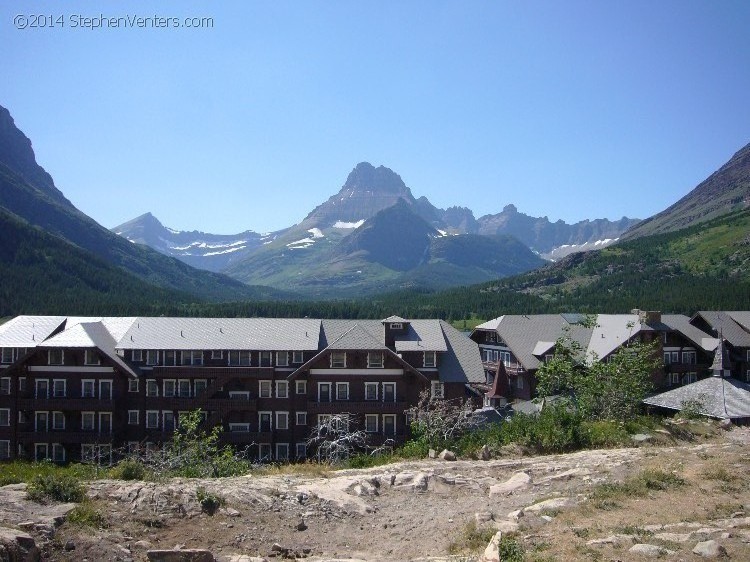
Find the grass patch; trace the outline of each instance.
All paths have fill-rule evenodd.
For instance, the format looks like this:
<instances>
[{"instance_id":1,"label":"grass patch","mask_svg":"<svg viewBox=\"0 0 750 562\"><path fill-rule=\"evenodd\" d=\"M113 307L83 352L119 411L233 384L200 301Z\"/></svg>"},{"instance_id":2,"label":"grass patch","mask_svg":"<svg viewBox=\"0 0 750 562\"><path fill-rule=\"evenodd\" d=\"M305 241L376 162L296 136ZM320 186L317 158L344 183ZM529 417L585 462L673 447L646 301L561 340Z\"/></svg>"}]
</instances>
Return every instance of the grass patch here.
<instances>
[{"instance_id":1,"label":"grass patch","mask_svg":"<svg viewBox=\"0 0 750 562\"><path fill-rule=\"evenodd\" d=\"M74 508L67 516L67 521L75 526L102 529L108 527L108 522L102 513L96 508L92 502L88 501L84 501Z\"/></svg>"},{"instance_id":2,"label":"grass patch","mask_svg":"<svg viewBox=\"0 0 750 562\"><path fill-rule=\"evenodd\" d=\"M26 483L30 483L36 476L53 476L57 477L72 476L82 480L89 480L104 476L101 470L97 470L93 465L73 463L65 466L61 466L50 462L34 462L18 460L1 464L2 470L0 473L0 486L11 484Z\"/></svg>"},{"instance_id":3,"label":"grass patch","mask_svg":"<svg viewBox=\"0 0 750 562\"><path fill-rule=\"evenodd\" d=\"M62 502L82 502L85 498L85 489L81 481L77 477L65 474L61 475L48 474L46 475L36 475L27 486L28 499L41 503L50 500Z\"/></svg>"},{"instance_id":4,"label":"grass patch","mask_svg":"<svg viewBox=\"0 0 750 562\"><path fill-rule=\"evenodd\" d=\"M221 506L225 504L225 499L222 495L208 491L202 487L198 487L196 490L196 497L201 506L202 511L212 516Z\"/></svg>"},{"instance_id":5,"label":"grass patch","mask_svg":"<svg viewBox=\"0 0 750 562\"><path fill-rule=\"evenodd\" d=\"M654 491L662 491L683 486L686 482L681 477L673 473L655 469L648 469L622 482L607 483L601 484L593 489L590 499L594 506L600 509L609 510L619 507L619 501L633 497L643 497Z\"/></svg>"},{"instance_id":6,"label":"grass patch","mask_svg":"<svg viewBox=\"0 0 750 562\"><path fill-rule=\"evenodd\" d=\"M744 504L738 503L733 503L717 503L707 514L708 519L718 519L729 518L733 514L737 512L745 512Z\"/></svg>"},{"instance_id":7,"label":"grass patch","mask_svg":"<svg viewBox=\"0 0 750 562\"><path fill-rule=\"evenodd\" d=\"M729 471L724 466L708 466L700 473L705 478L711 480L716 480L729 483L730 482L734 482L740 478L737 475Z\"/></svg>"},{"instance_id":8,"label":"grass patch","mask_svg":"<svg viewBox=\"0 0 750 562\"><path fill-rule=\"evenodd\" d=\"M449 554L454 555L475 552L486 547L488 542L493 538L496 533L495 529L483 527L478 527L475 521L471 520L462 528L459 535L449 544L448 549Z\"/></svg>"},{"instance_id":9,"label":"grass patch","mask_svg":"<svg viewBox=\"0 0 750 562\"><path fill-rule=\"evenodd\" d=\"M525 558L525 550L522 544L517 538L515 534L504 534L501 538L498 549L499 551L499 559L504 562L523 562Z\"/></svg>"},{"instance_id":10,"label":"grass patch","mask_svg":"<svg viewBox=\"0 0 750 562\"><path fill-rule=\"evenodd\" d=\"M262 475L301 475L313 477L321 477L326 478L330 476L333 469L330 464L310 460L303 463L277 464L268 464L257 467L253 470L253 474Z\"/></svg>"}]
</instances>

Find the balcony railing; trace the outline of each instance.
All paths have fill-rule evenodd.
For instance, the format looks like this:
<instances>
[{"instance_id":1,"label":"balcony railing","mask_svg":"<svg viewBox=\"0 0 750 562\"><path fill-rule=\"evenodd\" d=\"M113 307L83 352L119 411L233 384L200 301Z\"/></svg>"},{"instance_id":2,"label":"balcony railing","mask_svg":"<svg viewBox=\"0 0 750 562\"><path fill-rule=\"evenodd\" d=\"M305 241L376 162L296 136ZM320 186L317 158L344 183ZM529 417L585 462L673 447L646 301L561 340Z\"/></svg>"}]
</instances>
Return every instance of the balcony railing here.
<instances>
[{"instance_id":1,"label":"balcony railing","mask_svg":"<svg viewBox=\"0 0 750 562\"><path fill-rule=\"evenodd\" d=\"M198 376L201 378L221 376L231 378L249 377L272 376L274 373L274 367L242 366L237 366L221 367L198 365L179 365L175 366L154 366L151 373L154 378L180 378L182 371L185 377L190 376Z\"/></svg>"},{"instance_id":2,"label":"balcony railing","mask_svg":"<svg viewBox=\"0 0 750 562\"><path fill-rule=\"evenodd\" d=\"M407 401L392 401L388 402L378 401L349 401L337 400L328 402L316 402L308 401L306 407L309 413L379 413L402 413L407 407Z\"/></svg>"},{"instance_id":3,"label":"balcony railing","mask_svg":"<svg viewBox=\"0 0 750 562\"><path fill-rule=\"evenodd\" d=\"M505 369L508 374L521 374L526 372L523 366L517 363L510 364L506 364ZM487 370L495 371L498 369L500 362L498 361L489 361L483 360L483 367Z\"/></svg>"}]
</instances>

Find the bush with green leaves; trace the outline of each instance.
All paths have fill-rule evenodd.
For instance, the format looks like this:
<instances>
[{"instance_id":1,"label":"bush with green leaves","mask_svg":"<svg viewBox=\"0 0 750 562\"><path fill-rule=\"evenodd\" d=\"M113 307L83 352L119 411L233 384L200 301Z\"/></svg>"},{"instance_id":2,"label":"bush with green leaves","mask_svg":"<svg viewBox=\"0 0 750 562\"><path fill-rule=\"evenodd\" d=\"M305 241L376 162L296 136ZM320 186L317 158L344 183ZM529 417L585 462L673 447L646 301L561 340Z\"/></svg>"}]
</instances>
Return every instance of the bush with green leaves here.
<instances>
[{"instance_id":1,"label":"bush with green leaves","mask_svg":"<svg viewBox=\"0 0 750 562\"><path fill-rule=\"evenodd\" d=\"M203 487L198 487L196 490L196 497L203 511L212 515L220 507L225 504L225 498L219 494L213 493L208 491Z\"/></svg>"},{"instance_id":2,"label":"bush with green leaves","mask_svg":"<svg viewBox=\"0 0 750 562\"><path fill-rule=\"evenodd\" d=\"M29 499L38 502L43 502L49 500L64 502L82 502L85 498L85 489L81 481L77 477L65 474L39 474L30 481L27 486L27 492Z\"/></svg>"}]
</instances>

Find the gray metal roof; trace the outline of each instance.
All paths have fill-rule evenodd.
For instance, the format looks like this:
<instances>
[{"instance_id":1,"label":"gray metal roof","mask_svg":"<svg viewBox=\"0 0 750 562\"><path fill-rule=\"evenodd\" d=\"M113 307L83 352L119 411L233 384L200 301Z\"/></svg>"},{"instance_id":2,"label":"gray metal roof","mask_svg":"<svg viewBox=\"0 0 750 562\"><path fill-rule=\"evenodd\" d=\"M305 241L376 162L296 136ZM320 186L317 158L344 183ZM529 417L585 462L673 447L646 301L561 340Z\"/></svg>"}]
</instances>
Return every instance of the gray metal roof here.
<instances>
[{"instance_id":1,"label":"gray metal roof","mask_svg":"<svg viewBox=\"0 0 750 562\"><path fill-rule=\"evenodd\" d=\"M409 321L397 315L393 315L381 321L381 323L408 323Z\"/></svg>"},{"instance_id":2,"label":"gray metal roof","mask_svg":"<svg viewBox=\"0 0 750 562\"><path fill-rule=\"evenodd\" d=\"M22 315L14 318L5 323L0 326L0 347L20 347L31 348L35 347L41 343L62 326L66 319L66 316L38 316Z\"/></svg>"},{"instance_id":3,"label":"gray metal roof","mask_svg":"<svg viewBox=\"0 0 750 562\"><path fill-rule=\"evenodd\" d=\"M695 316L701 316L718 334L721 333L722 337L728 341L734 347L750 347L750 334L746 331L733 319L732 314L744 320L743 314L748 314L738 312L730 313L719 311L699 311Z\"/></svg>"},{"instance_id":4,"label":"gray metal roof","mask_svg":"<svg viewBox=\"0 0 750 562\"><path fill-rule=\"evenodd\" d=\"M745 333L750 333L750 311L730 311L726 313L739 325L747 332Z\"/></svg>"},{"instance_id":5,"label":"gray metal roof","mask_svg":"<svg viewBox=\"0 0 750 562\"><path fill-rule=\"evenodd\" d=\"M716 376L714 376L647 398L643 402L649 405L678 411L682 410L687 401L696 401L702 404L701 413L707 416L720 419L733 419L750 417L750 386L735 379Z\"/></svg>"},{"instance_id":6,"label":"gray metal roof","mask_svg":"<svg viewBox=\"0 0 750 562\"><path fill-rule=\"evenodd\" d=\"M439 325L444 335L447 346L446 352L439 359L439 380L443 382L457 382L480 383L486 382L484 370L477 343L443 320L439 320Z\"/></svg>"},{"instance_id":7,"label":"gray metal roof","mask_svg":"<svg viewBox=\"0 0 750 562\"><path fill-rule=\"evenodd\" d=\"M587 350L587 359L603 359L627 342L641 330L640 317L636 314L601 314L596 316L596 324L593 329Z\"/></svg>"},{"instance_id":8,"label":"gray metal roof","mask_svg":"<svg viewBox=\"0 0 750 562\"><path fill-rule=\"evenodd\" d=\"M447 347L444 335L440 324L435 320L412 320L407 327L405 333L395 335L395 347L398 352L415 351L435 351L442 352L447 351Z\"/></svg>"},{"instance_id":9,"label":"gray metal roof","mask_svg":"<svg viewBox=\"0 0 750 562\"><path fill-rule=\"evenodd\" d=\"M377 339L361 325L358 323L354 323L349 330L345 332L327 347L331 350L384 350L388 349L382 342Z\"/></svg>"},{"instance_id":10,"label":"gray metal roof","mask_svg":"<svg viewBox=\"0 0 750 562\"><path fill-rule=\"evenodd\" d=\"M719 342L718 338L714 338L691 324L688 316L676 314L666 314L662 316L662 323L672 330L677 331L699 348L709 352L715 350Z\"/></svg>"},{"instance_id":11,"label":"gray metal roof","mask_svg":"<svg viewBox=\"0 0 750 562\"><path fill-rule=\"evenodd\" d=\"M319 348L321 321L313 319L224 318L188 318L138 317L117 344L117 349L162 349L185 350L282 350L313 351Z\"/></svg>"}]
</instances>

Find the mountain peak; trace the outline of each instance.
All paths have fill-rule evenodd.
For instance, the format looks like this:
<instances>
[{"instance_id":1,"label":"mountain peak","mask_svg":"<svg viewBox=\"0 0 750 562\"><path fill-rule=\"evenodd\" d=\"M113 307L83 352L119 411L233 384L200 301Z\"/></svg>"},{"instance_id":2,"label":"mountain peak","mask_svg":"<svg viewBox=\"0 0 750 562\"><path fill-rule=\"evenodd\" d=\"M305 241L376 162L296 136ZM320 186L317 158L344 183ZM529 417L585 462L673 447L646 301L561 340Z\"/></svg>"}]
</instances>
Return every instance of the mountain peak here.
<instances>
[{"instance_id":1,"label":"mountain peak","mask_svg":"<svg viewBox=\"0 0 750 562\"><path fill-rule=\"evenodd\" d=\"M410 194L409 190L399 175L390 169L381 165L376 168L371 164L367 162L361 162L350 172L344 185L342 190L367 191L378 193Z\"/></svg>"},{"instance_id":2,"label":"mountain peak","mask_svg":"<svg viewBox=\"0 0 750 562\"><path fill-rule=\"evenodd\" d=\"M517 213L518 211L517 207L513 204L508 204L503 208L503 212L506 213Z\"/></svg>"}]
</instances>

